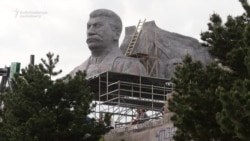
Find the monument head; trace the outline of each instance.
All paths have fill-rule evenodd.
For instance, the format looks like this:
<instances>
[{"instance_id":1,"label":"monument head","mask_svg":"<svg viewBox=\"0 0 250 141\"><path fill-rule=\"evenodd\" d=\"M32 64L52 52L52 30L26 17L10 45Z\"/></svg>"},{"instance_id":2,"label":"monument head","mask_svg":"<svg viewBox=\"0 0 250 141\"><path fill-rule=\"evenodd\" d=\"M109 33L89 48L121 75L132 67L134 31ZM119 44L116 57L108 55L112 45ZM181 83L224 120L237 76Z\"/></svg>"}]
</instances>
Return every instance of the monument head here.
<instances>
[{"instance_id":1,"label":"monument head","mask_svg":"<svg viewBox=\"0 0 250 141\"><path fill-rule=\"evenodd\" d=\"M121 34L122 28L122 22L119 16L114 12L110 10L104 9L98 9L90 13L88 22L87 23L87 38L86 42L91 52L91 56L87 60L70 72L70 74L74 76L77 71L85 71L88 77L96 75L106 71L110 71L126 73L138 75L147 75L145 68L137 58L126 57L122 52L119 47L119 38Z\"/></svg>"},{"instance_id":2,"label":"monument head","mask_svg":"<svg viewBox=\"0 0 250 141\"><path fill-rule=\"evenodd\" d=\"M110 10L104 9L99 9L92 12L91 12L89 16L89 20L87 24L87 39L86 41L90 50L91 50L92 55L98 55L102 53L100 52L109 52L114 48L118 47L119 42L119 38L122 31L122 22L120 18L117 14Z\"/></svg>"}]
</instances>

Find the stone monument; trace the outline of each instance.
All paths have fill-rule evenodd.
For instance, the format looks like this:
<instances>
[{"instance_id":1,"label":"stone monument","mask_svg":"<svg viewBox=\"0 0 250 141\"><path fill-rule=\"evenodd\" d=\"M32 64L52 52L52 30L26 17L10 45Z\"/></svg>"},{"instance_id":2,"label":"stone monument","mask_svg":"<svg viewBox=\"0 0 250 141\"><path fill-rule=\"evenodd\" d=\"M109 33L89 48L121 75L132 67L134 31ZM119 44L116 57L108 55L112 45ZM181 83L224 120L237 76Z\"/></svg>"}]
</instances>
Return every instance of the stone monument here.
<instances>
[{"instance_id":1,"label":"stone monument","mask_svg":"<svg viewBox=\"0 0 250 141\"><path fill-rule=\"evenodd\" d=\"M134 48L133 56L139 56L138 58L144 54L144 57L141 57L141 60L145 59L146 54L146 59L150 59L150 55L152 58L149 63L153 64L153 61L155 61L157 65L145 66L146 69L151 69L155 66L156 72L157 70L155 77L166 78L168 79L174 76L174 71L176 66L182 64L182 61L187 54L191 55L194 60L200 60L204 65L212 61L212 57L209 54L206 48L201 46L201 44L196 39L176 33L169 32L162 29L157 26L153 20L148 22L144 23L142 30ZM130 42L134 32L136 29L135 25L134 26L126 27L125 32L125 37L121 46L121 50L125 53ZM148 72L153 70L147 70Z\"/></svg>"},{"instance_id":2,"label":"stone monument","mask_svg":"<svg viewBox=\"0 0 250 141\"><path fill-rule=\"evenodd\" d=\"M120 18L117 14L110 10L104 9L99 9L90 13L89 20L87 24L87 38L86 42L91 52L91 56L84 62L71 71L69 75L74 76L77 71L86 71L87 78L103 72L108 71L112 71L116 72L127 73L137 75L142 75L146 76L147 74L145 68L137 58L127 57L123 54L119 47L119 38L122 31L122 22Z\"/></svg>"}]
</instances>

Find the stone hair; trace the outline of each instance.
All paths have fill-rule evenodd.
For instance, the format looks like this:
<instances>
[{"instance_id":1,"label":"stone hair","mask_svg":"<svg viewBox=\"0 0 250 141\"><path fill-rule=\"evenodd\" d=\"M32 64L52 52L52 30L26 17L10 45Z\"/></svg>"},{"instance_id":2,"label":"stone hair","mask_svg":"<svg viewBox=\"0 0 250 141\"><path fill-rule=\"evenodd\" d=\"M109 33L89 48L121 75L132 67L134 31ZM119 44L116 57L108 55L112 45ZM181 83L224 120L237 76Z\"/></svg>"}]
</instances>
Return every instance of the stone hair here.
<instances>
[{"instance_id":1,"label":"stone hair","mask_svg":"<svg viewBox=\"0 0 250 141\"><path fill-rule=\"evenodd\" d=\"M117 30L121 35L122 29L122 22L119 16L114 12L110 10L104 9L97 9L90 13L90 17L89 15L90 18L100 17L104 16L102 17L107 17L111 19L112 21L110 23L111 27L113 30Z\"/></svg>"}]
</instances>

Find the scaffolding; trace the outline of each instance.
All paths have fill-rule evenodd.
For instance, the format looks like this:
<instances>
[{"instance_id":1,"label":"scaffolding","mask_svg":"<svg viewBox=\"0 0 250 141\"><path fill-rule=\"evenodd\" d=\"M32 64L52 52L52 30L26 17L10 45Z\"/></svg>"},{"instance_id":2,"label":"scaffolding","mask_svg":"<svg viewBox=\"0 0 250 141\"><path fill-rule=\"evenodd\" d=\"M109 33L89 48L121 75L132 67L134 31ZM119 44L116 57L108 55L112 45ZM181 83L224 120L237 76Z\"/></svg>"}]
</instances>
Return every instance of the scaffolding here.
<instances>
[{"instance_id":1,"label":"scaffolding","mask_svg":"<svg viewBox=\"0 0 250 141\"><path fill-rule=\"evenodd\" d=\"M146 20L142 21L140 20L136 28L135 29L134 33L131 38L131 40L129 44L125 53L126 56L132 57L140 59L140 60L145 67L147 72L149 76L156 77L158 77L158 69L159 65L158 52L158 38L157 34L158 34L156 30L154 32L154 40L152 41L152 45L150 45L149 36L150 33L146 33L148 32L147 28L143 28L143 24L144 25ZM145 43L143 46L145 50L143 51L135 51L135 48L138 47L137 41L140 39L140 40L144 40L141 38L144 37ZM140 37L142 31L144 31L143 32L145 36Z\"/></svg>"},{"instance_id":2,"label":"scaffolding","mask_svg":"<svg viewBox=\"0 0 250 141\"><path fill-rule=\"evenodd\" d=\"M157 31L153 32L155 33L154 37L154 41L152 42L152 46L150 46L149 42L149 33L146 32L149 32L145 30L144 32L145 34L145 45L144 45L146 49L145 48L145 53L139 52L135 52L134 54L130 55L132 57L139 58L144 66L149 76L156 77L158 77L159 58L158 55L159 49L158 51L157 33Z\"/></svg>"},{"instance_id":3,"label":"scaffolding","mask_svg":"<svg viewBox=\"0 0 250 141\"><path fill-rule=\"evenodd\" d=\"M152 118L156 116L160 113L160 110L164 105L167 99L167 95L173 91L173 84L169 80L152 77L140 76L129 74L114 72L110 72L108 71L89 78L89 83L93 93L95 94L95 99L97 102L97 106L96 113L100 112L105 113L107 112L112 114L115 118L117 124L130 122L134 115L134 110L138 108L142 108L148 110L147 114ZM100 116L98 114L94 116L97 118Z\"/></svg>"},{"instance_id":4,"label":"scaffolding","mask_svg":"<svg viewBox=\"0 0 250 141\"><path fill-rule=\"evenodd\" d=\"M130 42L125 53L126 56L128 56L132 55L134 48L139 37L143 27L144 24L146 20L145 18L142 22L140 19L137 25L136 30L135 30Z\"/></svg>"}]
</instances>

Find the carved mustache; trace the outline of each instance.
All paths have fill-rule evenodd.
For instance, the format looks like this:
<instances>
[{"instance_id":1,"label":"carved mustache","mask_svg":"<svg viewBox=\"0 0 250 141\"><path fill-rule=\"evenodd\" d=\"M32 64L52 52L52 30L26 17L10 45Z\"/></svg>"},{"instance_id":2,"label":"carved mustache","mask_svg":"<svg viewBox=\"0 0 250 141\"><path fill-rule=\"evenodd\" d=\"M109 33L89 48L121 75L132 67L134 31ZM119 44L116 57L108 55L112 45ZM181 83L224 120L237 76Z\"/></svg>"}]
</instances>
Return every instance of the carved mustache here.
<instances>
[{"instance_id":1,"label":"carved mustache","mask_svg":"<svg viewBox=\"0 0 250 141\"><path fill-rule=\"evenodd\" d=\"M99 41L101 41L104 40L99 37L88 37L86 41L88 43Z\"/></svg>"}]
</instances>

